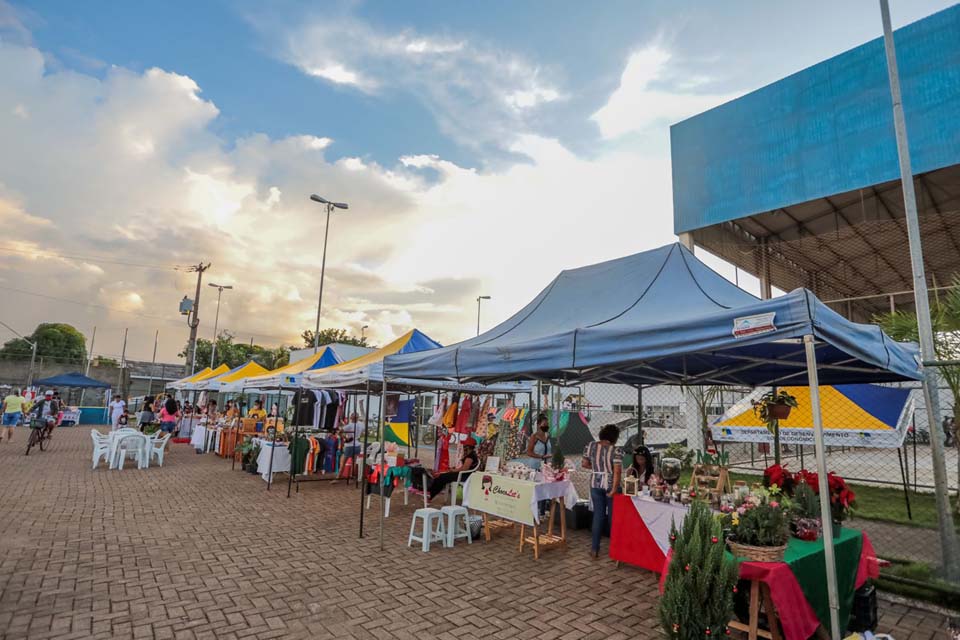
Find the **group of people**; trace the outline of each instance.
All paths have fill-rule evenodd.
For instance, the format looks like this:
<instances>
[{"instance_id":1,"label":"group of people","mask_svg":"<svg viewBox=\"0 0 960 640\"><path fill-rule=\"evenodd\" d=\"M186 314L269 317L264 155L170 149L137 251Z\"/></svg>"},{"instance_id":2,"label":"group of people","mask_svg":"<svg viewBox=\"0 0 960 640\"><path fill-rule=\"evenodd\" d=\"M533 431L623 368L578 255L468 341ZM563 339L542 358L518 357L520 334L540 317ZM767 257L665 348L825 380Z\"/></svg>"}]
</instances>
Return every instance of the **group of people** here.
<instances>
[{"instance_id":1,"label":"group of people","mask_svg":"<svg viewBox=\"0 0 960 640\"><path fill-rule=\"evenodd\" d=\"M26 424L29 416L43 421L47 428L58 427L64 417L63 404L58 390L46 390L42 397L37 400L31 399L28 392L13 388L10 393L4 398L0 410L2 417L0 437L0 442L6 437L7 442L12 441L15 427Z\"/></svg>"}]
</instances>

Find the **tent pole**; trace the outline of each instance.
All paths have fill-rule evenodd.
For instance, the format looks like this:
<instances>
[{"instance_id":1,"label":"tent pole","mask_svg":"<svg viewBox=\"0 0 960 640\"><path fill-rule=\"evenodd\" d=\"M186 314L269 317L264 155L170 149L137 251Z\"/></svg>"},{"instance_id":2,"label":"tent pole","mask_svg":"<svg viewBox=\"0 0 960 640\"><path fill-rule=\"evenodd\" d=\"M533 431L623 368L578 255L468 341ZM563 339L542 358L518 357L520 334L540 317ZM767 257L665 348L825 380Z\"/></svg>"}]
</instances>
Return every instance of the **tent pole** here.
<instances>
[{"instance_id":1,"label":"tent pole","mask_svg":"<svg viewBox=\"0 0 960 640\"><path fill-rule=\"evenodd\" d=\"M297 423L294 432L294 438L293 442L296 443L299 441L300 431L299 406L302 394L302 386L296 390L294 401L294 418ZM287 498L290 498L293 480L296 470L296 465L293 455L291 455L290 463L290 470L288 474L288 479Z\"/></svg>"},{"instance_id":2,"label":"tent pole","mask_svg":"<svg viewBox=\"0 0 960 640\"><path fill-rule=\"evenodd\" d=\"M408 438L413 437L414 441L414 457L418 459L419 457L419 433L421 418L420 412L421 394L418 390L415 395L414 414L413 414L416 419L416 427L413 436L408 433Z\"/></svg>"},{"instance_id":3,"label":"tent pole","mask_svg":"<svg viewBox=\"0 0 960 640\"><path fill-rule=\"evenodd\" d=\"M814 429L815 451L817 467L826 570L831 632L832 640L840 640L841 633L839 618L838 592L833 534L833 528L826 461L816 356L813 335L804 335L804 341L808 371L808 380Z\"/></svg>"},{"instance_id":4,"label":"tent pole","mask_svg":"<svg viewBox=\"0 0 960 640\"><path fill-rule=\"evenodd\" d=\"M637 432L640 446L644 444L644 437L642 428L643 412L643 402L642 385L637 385L637 405L638 419Z\"/></svg>"},{"instance_id":5,"label":"tent pole","mask_svg":"<svg viewBox=\"0 0 960 640\"><path fill-rule=\"evenodd\" d=\"M388 385L385 375L382 384L382 390L380 412L378 426L380 433L380 453L383 463L380 468L382 469L386 462L384 446L385 428L385 422L387 406L387 391ZM378 481L380 498L379 513L379 546L381 552L384 548L384 513L385 509L383 491L383 478L384 472L378 475Z\"/></svg>"},{"instance_id":6,"label":"tent pole","mask_svg":"<svg viewBox=\"0 0 960 640\"><path fill-rule=\"evenodd\" d=\"M360 524L359 537L363 538L364 503L366 484L367 454L369 435L368 431L369 423L370 401L370 382L368 375L366 383L366 400L364 422L364 441L363 445L360 480L358 482L361 489L360 502Z\"/></svg>"},{"instance_id":7,"label":"tent pole","mask_svg":"<svg viewBox=\"0 0 960 640\"><path fill-rule=\"evenodd\" d=\"M901 477L908 519L912 521L912 515L908 489L909 483L905 469L904 461L905 453L902 447L897 449L899 466L900 466Z\"/></svg>"}]
</instances>

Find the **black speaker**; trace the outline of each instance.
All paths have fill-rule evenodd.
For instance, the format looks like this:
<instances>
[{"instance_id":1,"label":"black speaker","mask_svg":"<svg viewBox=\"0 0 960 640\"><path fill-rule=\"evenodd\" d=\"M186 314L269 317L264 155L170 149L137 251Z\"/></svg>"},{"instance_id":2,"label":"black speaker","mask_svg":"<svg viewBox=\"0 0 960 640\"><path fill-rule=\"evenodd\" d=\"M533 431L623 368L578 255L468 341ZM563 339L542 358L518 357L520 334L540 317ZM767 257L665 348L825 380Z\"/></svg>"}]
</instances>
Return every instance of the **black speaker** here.
<instances>
[{"instance_id":1,"label":"black speaker","mask_svg":"<svg viewBox=\"0 0 960 640\"><path fill-rule=\"evenodd\" d=\"M875 587L871 584L866 584L855 592L849 625L849 630L852 631L862 633L867 631L874 632L878 626L877 597Z\"/></svg>"}]
</instances>

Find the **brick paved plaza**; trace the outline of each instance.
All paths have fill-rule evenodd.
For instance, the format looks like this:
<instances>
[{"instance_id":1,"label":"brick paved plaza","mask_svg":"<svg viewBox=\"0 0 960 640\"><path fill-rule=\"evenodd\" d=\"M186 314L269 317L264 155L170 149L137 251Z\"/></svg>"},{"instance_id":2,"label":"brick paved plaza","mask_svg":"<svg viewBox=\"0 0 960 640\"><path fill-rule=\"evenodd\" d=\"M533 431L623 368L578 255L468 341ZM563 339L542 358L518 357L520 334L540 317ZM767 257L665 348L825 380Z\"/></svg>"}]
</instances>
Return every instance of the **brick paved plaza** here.
<instances>
[{"instance_id":1,"label":"brick paved plaza","mask_svg":"<svg viewBox=\"0 0 960 640\"><path fill-rule=\"evenodd\" d=\"M0 638L555 638L658 638L656 576L644 571L589 559L587 532L572 531L568 551L550 551L537 563L530 554L519 555L514 536L423 553L405 546L413 505L394 504L385 532L385 551L378 551L376 508L372 509L368 538L357 540L359 491L343 484L310 483L287 500L285 481L268 493L260 477L230 471L230 462L211 455L197 455L186 445L172 445L163 468L118 471L90 470L90 437L88 428L58 429L51 450L22 455L27 433L19 429L17 441L0 447ZM881 628L900 640L928 640L947 636L944 618L901 605L882 603Z\"/></svg>"}]
</instances>

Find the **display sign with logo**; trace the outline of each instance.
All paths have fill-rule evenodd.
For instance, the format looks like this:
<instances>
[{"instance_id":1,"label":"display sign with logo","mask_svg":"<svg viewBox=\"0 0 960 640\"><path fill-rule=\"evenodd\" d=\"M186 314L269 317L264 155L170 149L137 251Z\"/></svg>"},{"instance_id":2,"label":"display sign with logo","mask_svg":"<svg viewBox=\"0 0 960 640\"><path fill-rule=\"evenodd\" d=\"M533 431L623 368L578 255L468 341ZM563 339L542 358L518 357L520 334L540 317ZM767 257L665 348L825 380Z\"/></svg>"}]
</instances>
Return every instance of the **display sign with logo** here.
<instances>
[{"instance_id":1,"label":"display sign with logo","mask_svg":"<svg viewBox=\"0 0 960 640\"><path fill-rule=\"evenodd\" d=\"M735 338L744 338L775 331L776 327L774 322L775 318L775 312L771 312L735 318L733 322L733 329L732 333Z\"/></svg>"},{"instance_id":2,"label":"display sign with logo","mask_svg":"<svg viewBox=\"0 0 960 640\"><path fill-rule=\"evenodd\" d=\"M488 472L475 472L470 479L467 496L468 508L530 526L534 525L533 502L535 483Z\"/></svg>"}]
</instances>

